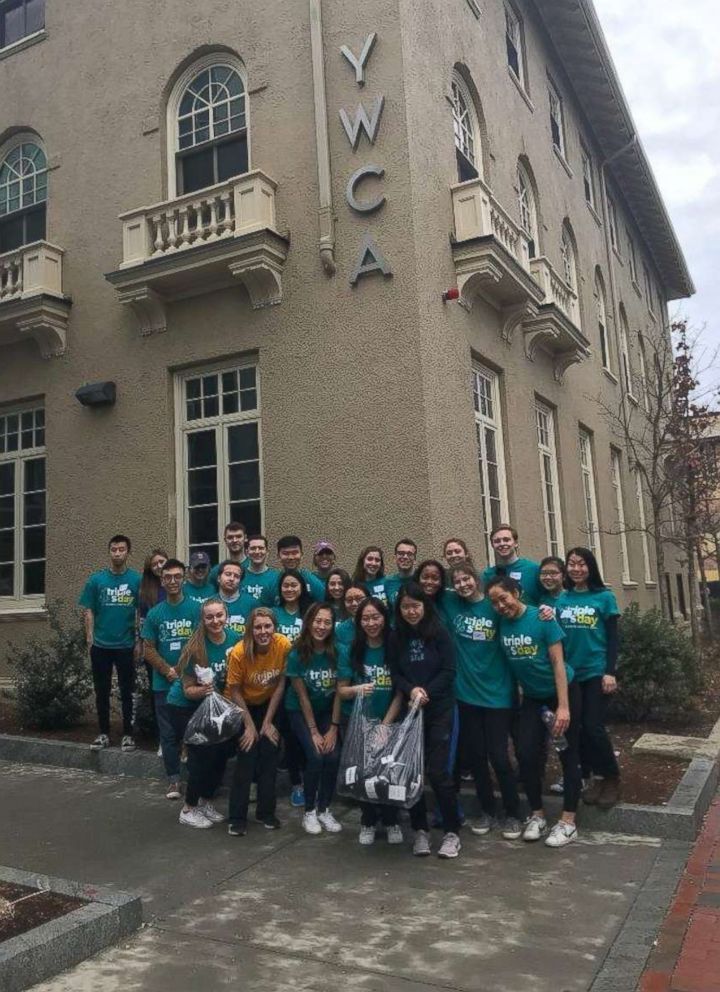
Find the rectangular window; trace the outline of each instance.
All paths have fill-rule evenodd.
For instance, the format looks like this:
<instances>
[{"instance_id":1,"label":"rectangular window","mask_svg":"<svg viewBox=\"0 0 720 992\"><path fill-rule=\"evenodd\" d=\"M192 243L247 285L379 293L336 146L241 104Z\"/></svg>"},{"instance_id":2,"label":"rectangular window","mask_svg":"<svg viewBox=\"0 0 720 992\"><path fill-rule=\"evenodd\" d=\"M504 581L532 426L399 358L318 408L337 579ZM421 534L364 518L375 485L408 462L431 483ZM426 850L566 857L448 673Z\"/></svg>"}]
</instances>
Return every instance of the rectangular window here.
<instances>
[{"instance_id":1,"label":"rectangular window","mask_svg":"<svg viewBox=\"0 0 720 992\"><path fill-rule=\"evenodd\" d=\"M554 412L542 403L536 403L536 423L545 526L547 542L547 554L556 556L562 554L563 546L562 524L559 494L559 478L554 425Z\"/></svg>"},{"instance_id":2,"label":"rectangular window","mask_svg":"<svg viewBox=\"0 0 720 992\"><path fill-rule=\"evenodd\" d=\"M688 618L688 612L685 591L685 587L682 574L676 572L676 580L677 588L679 609L686 621Z\"/></svg>"},{"instance_id":3,"label":"rectangular window","mask_svg":"<svg viewBox=\"0 0 720 992\"><path fill-rule=\"evenodd\" d=\"M592 439L590 433L583 429L579 430L579 443L582 487L584 504L585 528L589 548L596 557L602 572L602 556L599 532L599 525L592 448Z\"/></svg>"},{"instance_id":4,"label":"rectangular window","mask_svg":"<svg viewBox=\"0 0 720 992\"><path fill-rule=\"evenodd\" d=\"M512 7L507 2L505 6L506 42L506 52L508 65L523 88L525 87L525 76L523 60L522 27L520 19Z\"/></svg>"},{"instance_id":5,"label":"rectangular window","mask_svg":"<svg viewBox=\"0 0 720 992\"><path fill-rule=\"evenodd\" d=\"M564 158L566 157L565 150L564 122L562 100L553 84L549 83L548 87L551 131L553 145L557 152Z\"/></svg>"},{"instance_id":6,"label":"rectangular window","mask_svg":"<svg viewBox=\"0 0 720 992\"><path fill-rule=\"evenodd\" d=\"M43 603L45 590L46 536L45 412L43 407L30 407L0 414L0 610L30 605L33 601Z\"/></svg>"},{"instance_id":7,"label":"rectangular window","mask_svg":"<svg viewBox=\"0 0 720 992\"><path fill-rule=\"evenodd\" d=\"M183 552L206 551L215 564L218 560L224 526L232 519L245 523L248 533L260 533L262 529L262 488L259 388L256 366L248 365L181 374L176 381L177 422L179 426L178 479L180 535L178 543Z\"/></svg>"},{"instance_id":8,"label":"rectangular window","mask_svg":"<svg viewBox=\"0 0 720 992\"><path fill-rule=\"evenodd\" d=\"M626 228L626 233L628 245L628 259L630 268L631 280L637 285L638 280L637 277L637 265L635 244L633 239L628 230Z\"/></svg>"},{"instance_id":9,"label":"rectangular window","mask_svg":"<svg viewBox=\"0 0 720 992\"><path fill-rule=\"evenodd\" d=\"M651 565L644 500L642 481L642 475L639 469L635 469L635 482L636 498L638 505L638 516L640 533L642 545L644 572L644 580L646 584L650 584L654 582Z\"/></svg>"},{"instance_id":10,"label":"rectangular window","mask_svg":"<svg viewBox=\"0 0 720 992\"><path fill-rule=\"evenodd\" d=\"M648 309L652 314L654 305L653 300L652 284L648 267L644 262L643 264L643 270L645 294Z\"/></svg>"},{"instance_id":11,"label":"rectangular window","mask_svg":"<svg viewBox=\"0 0 720 992\"><path fill-rule=\"evenodd\" d=\"M616 514L616 524L619 534L623 583L632 583L629 560L622 482L620 456L619 452L611 449L611 482L613 490Z\"/></svg>"},{"instance_id":12,"label":"rectangular window","mask_svg":"<svg viewBox=\"0 0 720 992\"><path fill-rule=\"evenodd\" d=\"M0 0L0 48L7 47L16 43L28 36L40 31L44 28L45 0Z\"/></svg>"},{"instance_id":13,"label":"rectangular window","mask_svg":"<svg viewBox=\"0 0 720 992\"><path fill-rule=\"evenodd\" d=\"M582 151L582 164L584 191L585 199L588 205L595 209L594 172L592 159L589 153L584 149Z\"/></svg>"},{"instance_id":14,"label":"rectangular window","mask_svg":"<svg viewBox=\"0 0 720 992\"><path fill-rule=\"evenodd\" d=\"M610 239L611 245L615 251L619 253L619 243L617 223L617 215L614 199L606 192L608 215L608 222Z\"/></svg>"},{"instance_id":15,"label":"rectangular window","mask_svg":"<svg viewBox=\"0 0 720 992\"><path fill-rule=\"evenodd\" d=\"M499 375L481 366L476 366L472 373L472 383L483 523L488 560L492 560L490 537L492 529L508 518L503 434L500 408Z\"/></svg>"},{"instance_id":16,"label":"rectangular window","mask_svg":"<svg viewBox=\"0 0 720 992\"><path fill-rule=\"evenodd\" d=\"M648 391L648 386L646 362L645 347L642 335L638 335L638 356L640 376L640 382L642 395L643 405L646 412L650 413L650 399Z\"/></svg>"}]
</instances>

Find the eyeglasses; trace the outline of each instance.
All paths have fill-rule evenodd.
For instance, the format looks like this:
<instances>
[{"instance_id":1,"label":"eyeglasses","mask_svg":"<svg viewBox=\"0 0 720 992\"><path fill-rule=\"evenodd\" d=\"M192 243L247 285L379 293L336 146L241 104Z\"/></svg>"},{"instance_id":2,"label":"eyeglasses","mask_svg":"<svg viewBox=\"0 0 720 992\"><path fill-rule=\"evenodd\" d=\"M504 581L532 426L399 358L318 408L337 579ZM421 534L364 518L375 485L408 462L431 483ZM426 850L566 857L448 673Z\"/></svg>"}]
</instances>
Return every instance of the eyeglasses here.
<instances>
[{"instance_id":1,"label":"eyeglasses","mask_svg":"<svg viewBox=\"0 0 720 992\"><path fill-rule=\"evenodd\" d=\"M540 571L540 577L562 577L562 572L553 570L551 571L542 570L544 571Z\"/></svg>"}]
</instances>

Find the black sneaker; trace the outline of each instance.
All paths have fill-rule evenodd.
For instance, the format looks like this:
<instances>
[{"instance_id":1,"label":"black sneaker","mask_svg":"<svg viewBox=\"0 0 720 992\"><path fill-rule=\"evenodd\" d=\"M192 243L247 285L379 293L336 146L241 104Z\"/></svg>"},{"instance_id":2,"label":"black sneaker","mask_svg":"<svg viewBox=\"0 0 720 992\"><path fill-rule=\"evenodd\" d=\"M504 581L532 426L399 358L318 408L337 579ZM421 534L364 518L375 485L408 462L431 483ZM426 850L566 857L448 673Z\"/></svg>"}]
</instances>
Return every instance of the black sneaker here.
<instances>
[{"instance_id":1,"label":"black sneaker","mask_svg":"<svg viewBox=\"0 0 720 992\"><path fill-rule=\"evenodd\" d=\"M280 820L274 815L262 817L256 817L257 821L263 824L266 829L273 830L281 828L282 824Z\"/></svg>"},{"instance_id":2,"label":"black sneaker","mask_svg":"<svg viewBox=\"0 0 720 992\"><path fill-rule=\"evenodd\" d=\"M228 824L228 834L231 836L245 836L247 833L247 821L243 820L239 821L233 821Z\"/></svg>"}]
</instances>

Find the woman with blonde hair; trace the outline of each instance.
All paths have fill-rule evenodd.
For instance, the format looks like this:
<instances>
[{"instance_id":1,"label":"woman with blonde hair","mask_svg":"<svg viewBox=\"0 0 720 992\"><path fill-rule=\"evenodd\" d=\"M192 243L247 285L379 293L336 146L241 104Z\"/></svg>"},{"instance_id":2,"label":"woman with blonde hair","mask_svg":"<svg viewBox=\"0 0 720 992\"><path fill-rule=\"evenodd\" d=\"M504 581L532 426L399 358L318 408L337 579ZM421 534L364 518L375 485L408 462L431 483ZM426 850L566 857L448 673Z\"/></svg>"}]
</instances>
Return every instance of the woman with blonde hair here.
<instances>
[{"instance_id":1,"label":"woman with blonde hair","mask_svg":"<svg viewBox=\"0 0 720 992\"><path fill-rule=\"evenodd\" d=\"M241 638L226 626L228 616L225 604L217 598L211 598L201 605L200 624L188 640L178 661L178 678L171 684L167 697L168 713L178 744L182 741L188 723L199 703L214 691L224 691L228 654ZM225 819L210 802L222 780L226 764L234 746L234 740L213 744L196 745L186 744L188 778L185 801L179 817L180 824L203 829ZM212 677L203 677L203 672L208 669L212 672Z\"/></svg>"},{"instance_id":2,"label":"woman with blonde hair","mask_svg":"<svg viewBox=\"0 0 720 992\"><path fill-rule=\"evenodd\" d=\"M244 711L244 731L240 739L230 796L228 833L232 836L246 835L250 788L255 776L257 780L256 819L268 829L277 829L282 825L276 816L276 781L280 736L275 720L278 709L282 704L285 681L284 676L287 656L291 648L291 640L276 632L276 621L272 609L258 606L250 612L244 637L230 653L227 677L226 696Z\"/></svg>"}]
</instances>

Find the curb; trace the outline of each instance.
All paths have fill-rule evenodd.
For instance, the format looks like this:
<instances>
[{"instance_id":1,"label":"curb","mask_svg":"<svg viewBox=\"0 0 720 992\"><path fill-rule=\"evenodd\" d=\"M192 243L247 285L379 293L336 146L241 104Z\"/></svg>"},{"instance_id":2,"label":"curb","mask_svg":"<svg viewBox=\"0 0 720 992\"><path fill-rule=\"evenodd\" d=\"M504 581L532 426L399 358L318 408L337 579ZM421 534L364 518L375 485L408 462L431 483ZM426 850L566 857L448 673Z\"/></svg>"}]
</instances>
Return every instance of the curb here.
<instances>
[{"instance_id":1,"label":"curb","mask_svg":"<svg viewBox=\"0 0 720 992\"><path fill-rule=\"evenodd\" d=\"M20 992L75 965L136 931L142 923L142 904L139 896L106 888L93 886L7 867L0 865L0 880L48 890L62 894L89 900L87 904L65 915L0 944L0 987L5 992Z\"/></svg>"},{"instance_id":2,"label":"curb","mask_svg":"<svg viewBox=\"0 0 720 992\"><path fill-rule=\"evenodd\" d=\"M166 780L162 761L155 753L137 750L130 753L124 753L117 747L94 751L87 744L31 738L0 734L0 759L20 763L79 769L107 775L125 775L136 778Z\"/></svg>"}]
</instances>

